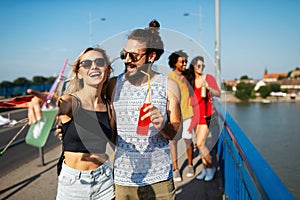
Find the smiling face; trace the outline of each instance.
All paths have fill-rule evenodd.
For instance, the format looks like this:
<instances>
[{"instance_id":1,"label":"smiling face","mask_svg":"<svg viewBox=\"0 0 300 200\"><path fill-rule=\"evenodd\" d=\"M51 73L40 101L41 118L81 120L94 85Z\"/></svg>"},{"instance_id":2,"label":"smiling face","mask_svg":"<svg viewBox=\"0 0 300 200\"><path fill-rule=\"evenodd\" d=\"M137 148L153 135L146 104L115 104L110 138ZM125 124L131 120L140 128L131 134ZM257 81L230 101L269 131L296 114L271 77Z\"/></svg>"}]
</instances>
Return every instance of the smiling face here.
<instances>
[{"instance_id":1,"label":"smiling face","mask_svg":"<svg viewBox=\"0 0 300 200\"><path fill-rule=\"evenodd\" d=\"M177 62L175 64L175 70L179 72L178 73L182 74L182 72L186 71L187 61L188 60L184 57L178 57Z\"/></svg>"},{"instance_id":2,"label":"smiling face","mask_svg":"<svg viewBox=\"0 0 300 200\"><path fill-rule=\"evenodd\" d=\"M146 44L145 42L141 42L137 40L129 39L127 42L123 52L124 52L124 60L126 68L126 76L128 77L132 77L136 75L140 75L140 70L148 71L147 70L148 65L146 63L148 58L146 57L148 56L146 53Z\"/></svg>"},{"instance_id":3,"label":"smiling face","mask_svg":"<svg viewBox=\"0 0 300 200\"><path fill-rule=\"evenodd\" d=\"M83 55L82 56L79 63L78 76L83 79L84 85L97 86L100 84L103 84L106 80L108 76L108 64L104 58L103 54L99 52L94 50L90 50Z\"/></svg>"},{"instance_id":4,"label":"smiling face","mask_svg":"<svg viewBox=\"0 0 300 200\"><path fill-rule=\"evenodd\" d=\"M205 66L203 61L198 59L194 66L194 72L198 74L202 74Z\"/></svg>"}]
</instances>

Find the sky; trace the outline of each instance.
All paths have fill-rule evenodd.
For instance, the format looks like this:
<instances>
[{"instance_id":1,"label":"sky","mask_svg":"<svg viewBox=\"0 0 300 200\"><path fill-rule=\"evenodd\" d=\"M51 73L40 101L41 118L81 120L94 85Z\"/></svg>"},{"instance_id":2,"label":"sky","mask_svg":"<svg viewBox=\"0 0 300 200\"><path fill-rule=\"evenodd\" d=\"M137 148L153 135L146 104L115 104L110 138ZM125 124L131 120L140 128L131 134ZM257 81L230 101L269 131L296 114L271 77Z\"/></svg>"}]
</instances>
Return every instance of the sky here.
<instances>
[{"instance_id":1,"label":"sky","mask_svg":"<svg viewBox=\"0 0 300 200\"><path fill-rule=\"evenodd\" d=\"M187 52L190 60L200 54L204 56L206 65L206 72L215 75L215 0L154 0L150 1L124 0L54 0L50 1L26 0L0 0L0 61L0 81L13 81L21 76L30 80L35 76L41 76L48 77L59 74L64 62L68 57L68 64L72 63L83 49L89 46L94 46L98 44L107 51L111 59L115 59L124 46L127 36L132 29L146 27L151 20L155 19L159 21L161 25L160 33L165 44L165 53L157 64L159 69L165 72L171 69L167 66L168 56L172 51L183 50ZM254 79L261 79L266 69L270 73L277 73L288 72L300 66L300 0L220 0L220 54L221 80L228 80L238 79L245 75ZM117 60L113 66L117 75L123 68L121 60ZM184 13L190 13L186 17Z\"/></svg>"}]
</instances>

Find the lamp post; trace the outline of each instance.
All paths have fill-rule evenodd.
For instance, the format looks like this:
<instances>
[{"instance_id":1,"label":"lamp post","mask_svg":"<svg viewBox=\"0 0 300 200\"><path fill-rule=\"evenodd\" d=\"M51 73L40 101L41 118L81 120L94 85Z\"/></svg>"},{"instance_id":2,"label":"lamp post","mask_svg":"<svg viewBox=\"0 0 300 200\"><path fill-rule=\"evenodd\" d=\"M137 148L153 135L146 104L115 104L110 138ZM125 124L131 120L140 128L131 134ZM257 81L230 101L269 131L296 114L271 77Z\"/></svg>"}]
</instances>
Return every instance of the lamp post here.
<instances>
[{"instance_id":1,"label":"lamp post","mask_svg":"<svg viewBox=\"0 0 300 200\"><path fill-rule=\"evenodd\" d=\"M215 59L216 69L215 67L216 80L218 83L220 88L222 89L221 74L220 57L220 7L219 0L215 0L215 31L216 31L215 35L216 39L215 44Z\"/></svg>"},{"instance_id":2,"label":"lamp post","mask_svg":"<svg viewBox=\"0 0 300 200\"><path fill-rule=\"evenodd\" d=\"M92 45L92 39L93 35L92 30L92 23L96 21L104 21L107 19L105 18L97 18L93 19L92 17L92 13L90 11L89 16L89 42L91 47Z\"/></svg>"},{"instance_id":3,"label":"lamp post","mask_svg":"<svg viewBox=\"0 0 300 200\"><path fill-rule=\"evenodd\" d=\"M215 29L216 33L215 38L215 74L216 80L221 89L221 75L220 58L220 18L219 14L220 12L219 5L219 0L215 0ZM199 16L200 18L200 31L201 33L202 17L202 10L200 5L199 12L200 13L184 13L184 16L191 16L189 15ZM201 39L200 37L200 41L201 43Z\"/></svg>"},{"instance_id":4,"label":"lamp post","mask_svg":"<svg viewBox=\"0 0 300 200\"><path fill-rule=\"evenodd\" d=\"M201 35L202 27L201 29L202 25L202 8L200 5L199 10L199 12L197 13L184 13L184 16L198 16L199 18L200 27L199 25L200 28L199 39L199 45L201 42Z\"/></svg>"}]
</instances>

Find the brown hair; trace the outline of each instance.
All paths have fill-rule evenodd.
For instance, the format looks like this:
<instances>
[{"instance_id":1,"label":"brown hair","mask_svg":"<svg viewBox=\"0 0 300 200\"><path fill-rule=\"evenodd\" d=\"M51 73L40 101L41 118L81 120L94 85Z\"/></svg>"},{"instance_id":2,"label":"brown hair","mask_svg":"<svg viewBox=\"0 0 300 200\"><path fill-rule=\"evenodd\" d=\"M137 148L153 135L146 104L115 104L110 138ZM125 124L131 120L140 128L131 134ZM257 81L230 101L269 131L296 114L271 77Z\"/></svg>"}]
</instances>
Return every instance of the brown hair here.
<instances>
[{"instance_id":1,"label":"brown hair","mask_svg":"<svg viewBox=\"0 0 300 200\"><path fill-rule=\"evenodd\" d=\"M158 28L148 27L144 29L136 29L133 31L131 33L128 37L128 39L137 40L141 42L145 42L147 50L146 51L148 55L153 52L157 53L156 54L156 56L155 60L158 60L163 53L164 51L164 45L157 29Z\"/></svg>"}]
</instances>

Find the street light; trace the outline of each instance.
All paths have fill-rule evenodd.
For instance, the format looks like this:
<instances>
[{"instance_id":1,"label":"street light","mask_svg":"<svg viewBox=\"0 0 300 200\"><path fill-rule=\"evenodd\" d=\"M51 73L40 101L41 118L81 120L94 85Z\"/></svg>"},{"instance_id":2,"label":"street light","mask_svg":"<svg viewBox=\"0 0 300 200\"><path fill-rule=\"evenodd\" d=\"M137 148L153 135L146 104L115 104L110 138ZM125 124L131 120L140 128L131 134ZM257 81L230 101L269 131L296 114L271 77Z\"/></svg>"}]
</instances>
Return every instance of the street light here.
<instances>
[{"instance_id":1,"label":"street light","mask_svg":"<svg viewBox=\"0 0 300 200\"><path fill-rule=\"evenodd\" d=\"M106 21L106 18L97 18L93 19L92 17L92 13L90 11L89 16L89 42L91 47L92 45L92 36L93 38L92 29L92 23L96 21Z\"/></svg>"},{"instance_id":2,"label":"street light","mask_svg":"<svg viewBox=\"0 0 300 200\"><path fill-rule=\"evenodd\" d=\"M220 5L219 0L215 0L215 25L216 33L215 38L216 36L215 47L215 57L216 69L215 67L216 73L216 79L221 89L222 89L221 74L220 56Z\"/></svg>"},{"instance_id":3,"label":"street light","mask_svg":"<svg viewBox=\"0 0 300 200\"><path fill-rule=\"evenodd\" d=\"M199 12L197 13L184 13L184 16L188 17L189 16L198 16L199 18L200 27L199 25L200 28L199 39L200 40L199 43L200 45L201 41L201 34L200 34L202 30L201 26L202 28L202 8L200 5L199 10Z\"/></svg>"},{"instance_id":4,"label":"street light","mask_svg":"<svg viewBox=\"0 0 300 200\"><path fill-rule=\"evenodd\" d=\"M216 79L221 89L221 75L220 56L220 7L219 0L215 0L215 27L216 31L215 40L215 65L216 65L215 69L215 73ZM200 18L200 33L202 29L202 27L201 29L202 21L202 12L201 7L200 5L199 12L200 13L184 13L184 16L199 16ZM201 36L200 38L200 43L201 41Z\"/></svg>"}]
</instances>

